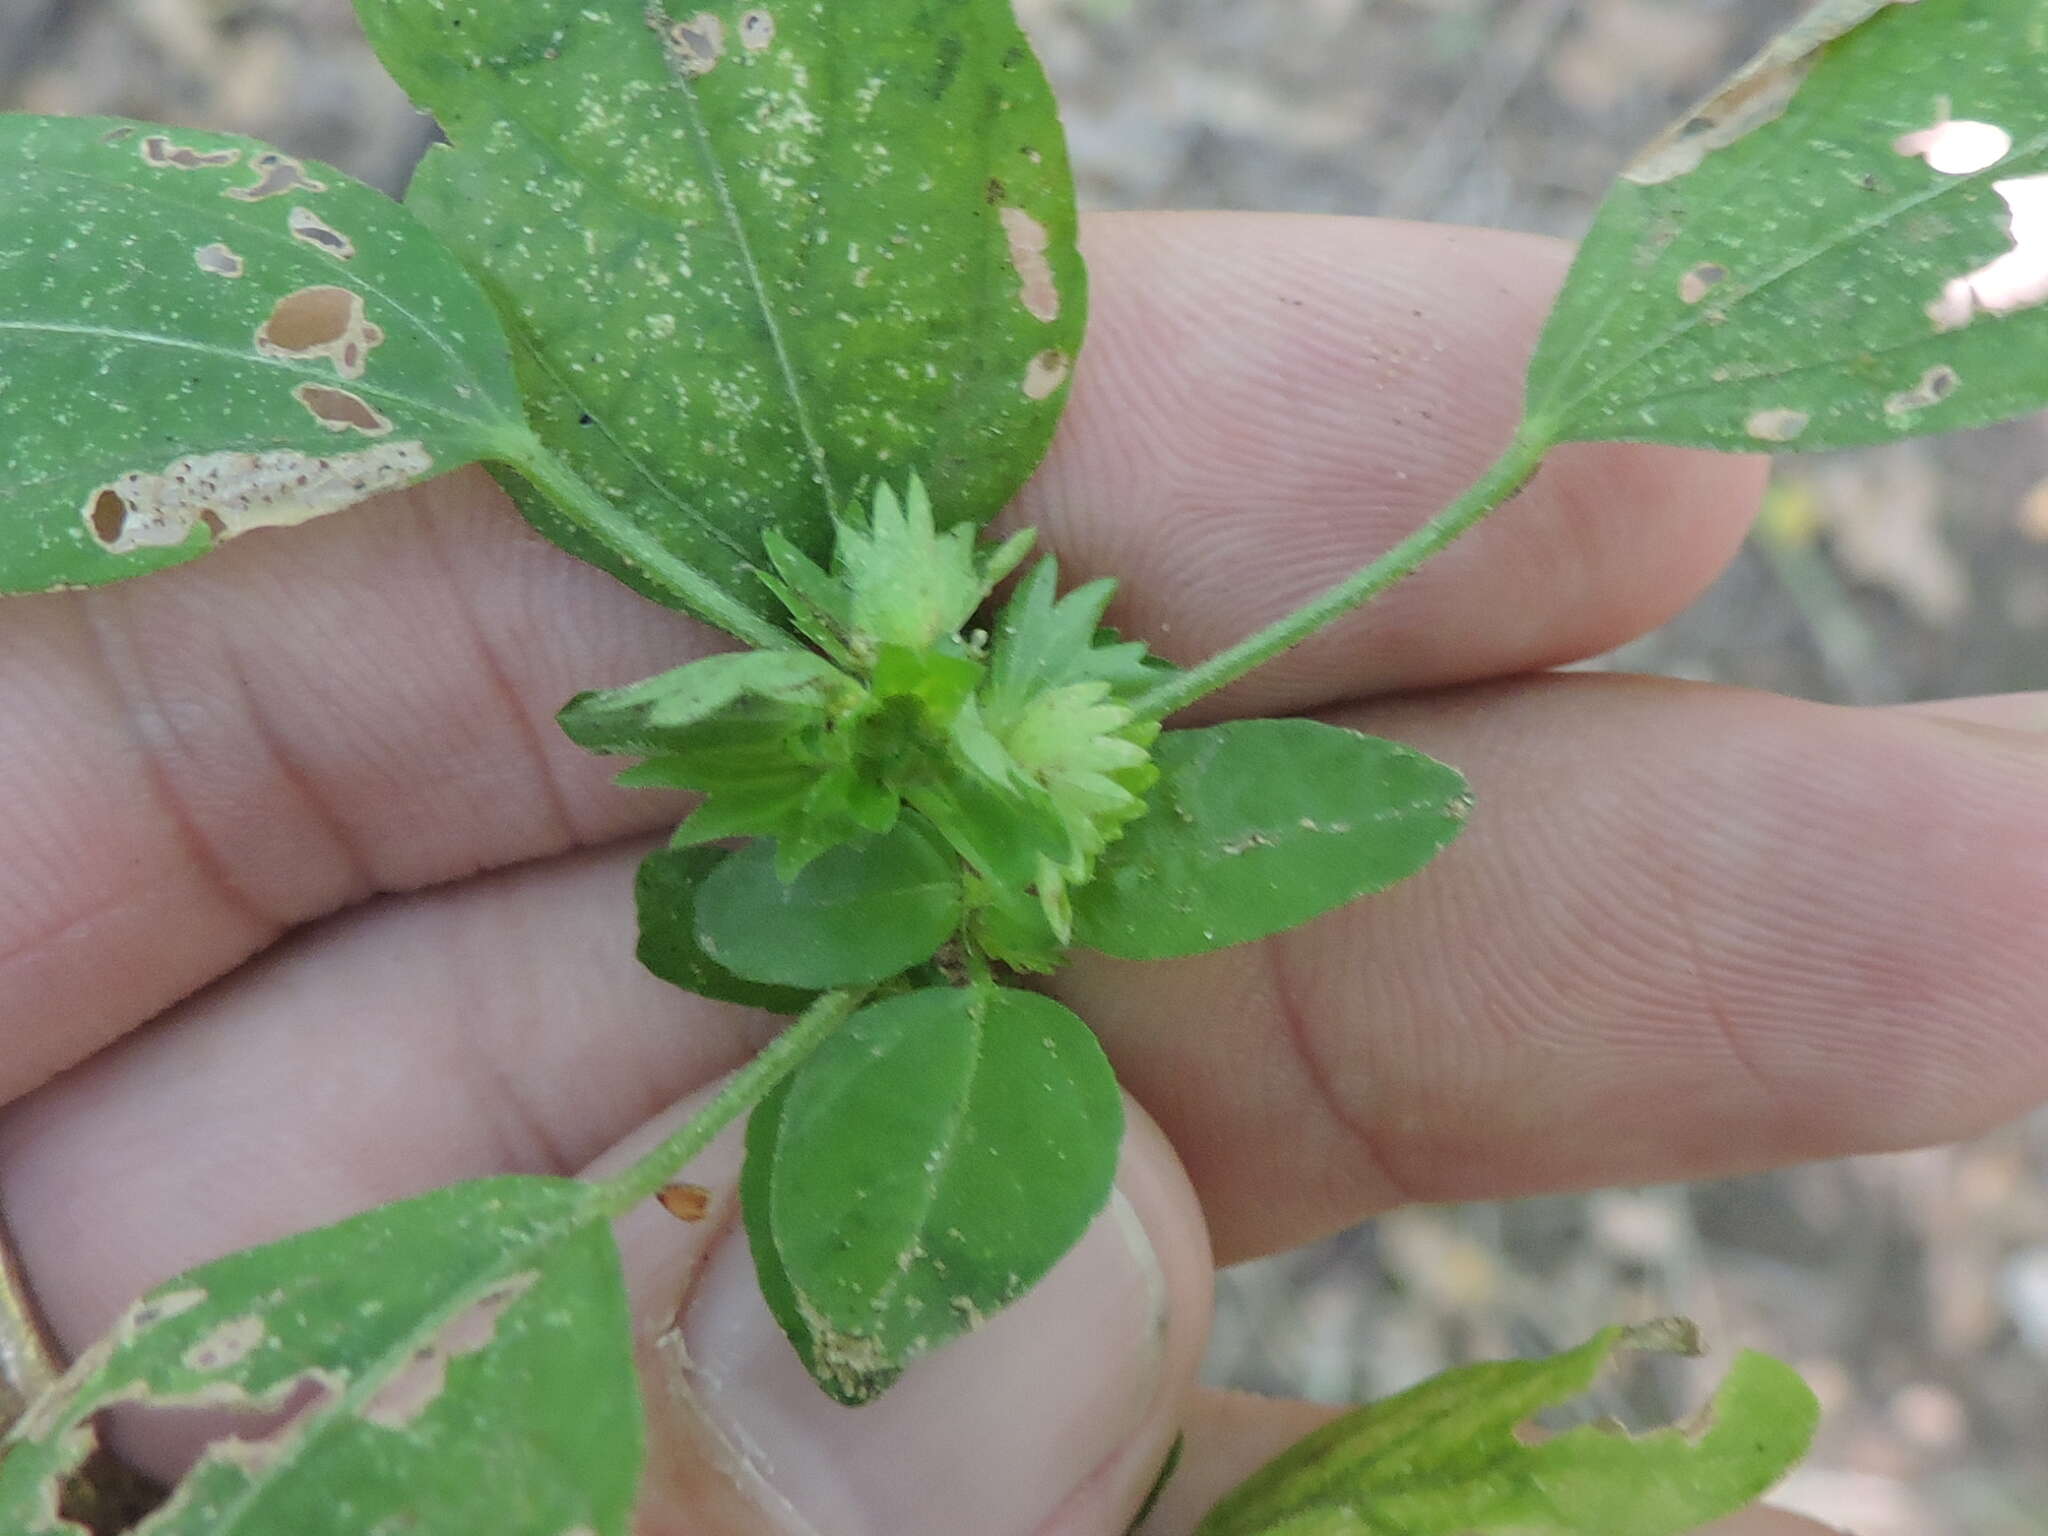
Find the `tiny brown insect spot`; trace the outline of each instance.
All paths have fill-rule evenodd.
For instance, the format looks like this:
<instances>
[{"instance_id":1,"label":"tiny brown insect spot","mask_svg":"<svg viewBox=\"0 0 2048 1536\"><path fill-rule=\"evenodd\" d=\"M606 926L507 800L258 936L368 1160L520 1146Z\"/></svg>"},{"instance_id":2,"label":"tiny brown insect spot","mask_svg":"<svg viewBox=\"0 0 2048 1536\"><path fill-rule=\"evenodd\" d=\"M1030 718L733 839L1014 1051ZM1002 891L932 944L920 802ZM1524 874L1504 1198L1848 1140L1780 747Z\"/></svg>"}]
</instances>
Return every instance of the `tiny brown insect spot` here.
<instances>
[{"instance_id":1,"label":"tiny brown insect spot","mask_svg":"<svg viewBox=\"0 0 2048 1536\"><path fill-rule=\"evenodd\" d=\"M352 430L371 437L382 437L393 430L393 422L353 392L309 383L300 385L294 392L295 398L324 426L335 433Z\"/></svg>"},{"instance_id":2,"label":"tiny brown insect spot","mask_svg":"<svg viewBox=\"0 0 2048 1536\"><path fill-rule=\"evenodd\" d=\"M210 274L231 278L241 278L246 270L245 262L239 254L223 243L216 242L199 248L195 253L195 260L200 270Z\"/></svg>"},{"instance_id":3,"label":"tiny brown insect spot","mask_svg":"<svg viewBox=\"0 0 2048 1536\"><path fill-rule=\"evenodd\" d=\"M300 241L344 261L352 260L356 253L356 247L350 238L327 223L305 206L294 206L287 219L291 235Z\"/></svg>"},{"instance_id":4,"label":"tiny brown insect spot","mask_svg":"<svg viewBox=\"0 0 2048 1536\"><path fill-rule=\"evenodd\" d=\"M745 12L740 20L739 33L742 44L748 51L758 53L766 50L773 43L776 29L773 17L768 11L756 9Z\"/></svg>"},{"instance_id":5,"label":"tiny brown insect spot","mask_svg":"<svg viewBox=\"0 0 2048 1536\"><path fill-rule=\"evenodd\" d=\"M234 200L253 203L266 200L296 190L315 192L326 190L326 184L308 175L302 162L274 151L266 151L253 157L249 165L259 178L252 186L228 188L223 195Z\"/></svg>"},{"instance_id":6,"label":"tiny brown insect spot","mask_svg":"<svg viewBox=\"0 0 2048 1536\"><path fill-rule=\"evenodd\" d=\"M1697 304L1714 288L1727 279L1728 271L1724 266L1713 263L1702 263L1688 270L1679 280L1678 290L1681 301L1689 305Z\"/></svg>"},{"instance_id":7,"label":"tiny brown insect spot","mask_svg":"<svg viewBox=\"0 0 2048 1536\"><path fill-rule=\"evenodd\" d=\"M360 378L368 352L384 341L384 332L366 319L361 294L335 286L317 286L299 290L280 300L256 335L256 348L262 355L280 360L303 361L325 357L332 361L343 378Z\"/></svg>"},{"instance_id":8,"label":"tiny brown insect spot","mask_svg":"<svg viewBox=\"0 0 2048 1536\"><path fill-rule=\"evenodd\" d=\"M225 168L235 165L241 158L241 151L233 148L204 152L178 145L162 135L152 135L144 140L140 148L141 156L147 164L160 169L192 170Z\"/></svg>"},{"instance_id":9,"label":"tiny brown insect spot","mask_svg":"<svg viewBox=\"0 0 2048 1536\"><path fill-rule=\"evenodd\" d=\"M672 1183L659 1190L657 1197L662 1207L678 1220L689 1223L701 1221L709 1210L712 1192L704 1186L690 1183Z\"/></svg>"},{"instance_id":10,"label":"tiny brown insect spot","mask_svg":"<svg viewBox=\"0 0 2048 1536\"><path fill-rule=\"evenodd\" d=\"M1050 349L1036 355L1027 367L1023 388L1026 397L1034 401L1047 399L1065 383L1071 370L1071 363L1066 354L1056 349Z\"/></svg>"}]
</instances>

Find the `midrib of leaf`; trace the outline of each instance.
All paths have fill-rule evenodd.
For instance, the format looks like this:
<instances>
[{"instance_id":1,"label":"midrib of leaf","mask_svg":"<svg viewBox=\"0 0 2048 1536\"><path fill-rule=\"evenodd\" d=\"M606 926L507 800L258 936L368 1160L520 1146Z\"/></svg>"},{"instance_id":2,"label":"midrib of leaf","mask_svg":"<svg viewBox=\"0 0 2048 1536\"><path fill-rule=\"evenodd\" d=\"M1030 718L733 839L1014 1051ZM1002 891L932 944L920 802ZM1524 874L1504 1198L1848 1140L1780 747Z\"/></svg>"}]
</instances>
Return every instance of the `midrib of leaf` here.
<instances>
[{"instance_id":1,"label":"midrib of leaf","mask_svg":"<svg viewBox=\"0 0 2048 1536\"><path fill-rule=\"evenodd\" d=\"M1946 180L1851 224L1839 238L1818 245L1783 262L1745 290L1727 309L1731 317L1740 306L1808 265L1915 210L1993 179L2007 179L1999 170L2048 150L2048 133L2043 133L1993 166ZM1584 389L1546 410L1546 416L1561 420L1613 381L1706 323L1704 304L1613 367L1591 379ZM1610 317L1639 290L1626 287L1616 298L1559 371L1566 374L1603 330ZM1707 384L1638 396L1643 403L1673 399L1726 386ZM1808 369L1833 366L1838 358L1751 377L1788 377ZM1858 354L1878 355L1924 344L1924 338L1882 349L1858 348ZM1706 206L1709 213L1725 204L1725 199Z\"/></svg>"},{"instance_id":2,"label":"midrib of leaf","mask_svg":"<svg viewBox=\"0 0 2048 1536\"><path fill-rule=\"evenodd\" d=\"M344 1414L356 1415L394 1373L414 1357L423 1340L432 1340L474 1302L475 1291L516 1270L516 1260L565 1242L605 1215L593 1186L567 1221L544 1227L521 1246L504 1255L487 1273L473 1278L455 1300L433 1312L401 1342L373 1358L372 1369L361 1371L351 1385L305 1422L305 1432L296 1434L271 1466L277 1469L263 1478L252 1477L223 1509L224 1524L238 1522L285 1472L297 1466L321 1427ZM132 1536L149 1536L160 1520L154 1515L136 1528ZM162 1513L177 1514L175 1504L167 1504Z\"/></svg>"},{"instance_id":3,"label":"midrib of leaf","mask_svg":"<svg viewBox=\"0 0 2048 1536\"><path fill-rule=\"evenodd\" d=\"M943 1155L933 1160L933 1171L924 1179L911 1246L898 1256L893 1266L895 1276L874 1295L873 1302L878 1307L888 1304L909 1275L911 1267L905 1260L915 1255L918 1245L916 1235L925 1231L940 1188L959 1142L975 1086L981 1072L987 1015L987 1005L978 1001L969 1011L975 1039L973 1055L964 1090L956 1101L937 1146Z\"/></svg>"},{"instance_id":4,"label":"midrib of leaf","mask_svg":"<svg viewBox=\"0 0 2048 1536\"><path fill-rule=\"evenodd\" d=\"M437 325L431 325L372 281L358 284L374 293L379 301L411 322L417 332L425 336L487 400L491 392L473 370L471 358L455 349ZM193 212L193 204L143 185L127 183L69 166L37 165L39 174L75 179L131 199L139 193L146 200L187 213ZM238 224L234 226L236 241L246 243L249 236L270 247L291 249L295 255L304 248L296 236L257 226ZM387 393L386 398L404 398L415 404L422 403ZM452 419L463 419L446 412L436 412Z\"/></svg>"},{"instance_id":5,"label":"midrib of leaf","mask_svg":"<svg viewBox=\"0 0 2048 1536\"><path fill-rule=\"evenodd\" d=\"M819 487L827 497L827 513L838 512L838 498L831 479L825 448L815 429L784 333L771 304L749 233L731 191L729 180L710 140L696 91L670 68L671 83L680 91L705 169L727 221L758 309L769 334L772 349Z\"/></svg>"}]
</instances>

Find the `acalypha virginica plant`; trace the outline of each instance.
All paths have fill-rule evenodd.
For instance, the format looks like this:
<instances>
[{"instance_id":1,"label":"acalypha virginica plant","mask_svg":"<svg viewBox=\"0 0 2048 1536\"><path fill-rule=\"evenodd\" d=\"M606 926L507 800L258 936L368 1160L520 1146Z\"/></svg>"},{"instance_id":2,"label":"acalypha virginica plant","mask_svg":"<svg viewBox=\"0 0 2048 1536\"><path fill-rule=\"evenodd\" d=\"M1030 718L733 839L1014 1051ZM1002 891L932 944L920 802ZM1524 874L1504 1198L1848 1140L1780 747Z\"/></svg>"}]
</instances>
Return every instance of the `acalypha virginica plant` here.
<instances>
[{"instance_id":1,"label":"acalypha virginica plant","mask_svg":"<svg viewBox=\"0 0 2048 1536\"><path fill-rule=\"evenodd\" d=\"M471 462L490 466L540 533L648 596L726 631L736 649L566 703L560 726L584 748L629 759L620 781L698 797L638 879L641 960L679 988L786 1016L784 1030L667 1141L610 1179L500 1177L449 1188L209 1264L151 1291L15 1425L0 1451L0 1530L79 1532L61 1508L104 1409L119 1403L301 1405L259 1437L216 1442L138 1530L168 1533L625 1533L641 1471L643 1429L612 1221L670 1186L720 1130L746 1117L742 1212L763 1295L811 1377L850 1412L1034 1286L1105 1208L1125 1124L1117 1081L1087 1022L1032 985L1077 949L1150 962L1266 939L1419 873L1476 813L1459 772L1403 745L1298 717L1170 729L1175 715L1389 588L1509 499L1558 443L1619 439L1738 451L1839 448L1988 423L2048 403L2048 252L2027 244L2048 191L2048 24L2036 0L1829 0L1628 168L1600 210L1529 368L1524 419L1492 470L1426 525L1301 610L1184 670L1105 625L1112 581L1069 588L1029 534L982 538L1046 450L1083 349L1087 290L1056 107L1007 0L652 6L644 0L356 0L364 29L395 77L446 131L400 206L323 167L235 137L103 120L0 118L0 584L13 593L110 583L190 560L247 531L300 523ZM1515 1431L1534 1410L1579 1395L1617 1349L1691 1347L1686 1328L1616 1328L1564 1356L1458 1370L1331 1424L1225 1498L1200 1535L1671 1536L1749 1504L1805 1451L1816 1409L1785 1366L1745 1354L1699 1425L1632 1438L1591 1426L1534 1442Z\"/></svg>"}]
</instances>

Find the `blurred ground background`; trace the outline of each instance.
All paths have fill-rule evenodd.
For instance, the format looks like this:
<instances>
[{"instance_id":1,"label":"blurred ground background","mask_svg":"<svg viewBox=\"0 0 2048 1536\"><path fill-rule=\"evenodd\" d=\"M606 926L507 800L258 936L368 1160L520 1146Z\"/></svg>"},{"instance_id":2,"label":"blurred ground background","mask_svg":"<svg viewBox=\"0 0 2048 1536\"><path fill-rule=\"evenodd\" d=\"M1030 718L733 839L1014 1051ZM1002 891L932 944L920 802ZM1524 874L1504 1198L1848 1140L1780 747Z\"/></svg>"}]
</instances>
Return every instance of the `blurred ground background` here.
<instances>
[{"instance_id":1,"label":"blurred ground background","mask_svg":"<svg viewBox=\"0 0 2048 1536\"><path fill-rule=\"evenodd\" d=\"M2048 1115L1968 1145L1708 1185L1399 1213L1307 1252L1226 1276L1212 1375L1241 1386L1342 1401L1383 1394L1463 1358L1566 1346L1611 1321L1685 1312L1723 1340L1772 1350L1798 1363L1830 1407L1821 1449L1783 1500L1867 1536L2045 1536L2048 1524ZM1576 235L1629 151L1791 16L1791 0L1018 0L1065 100L1086 203L1098 207L1214 207L1394 214ZM1863 704L2048 685L2048 425L2033 421L1927 445L1789 462L1780 472L1766 521L1737 565L1696 610L1607 663ZM0 0L0 108L111 113L249 131L396 189L429 135L361 47L347 0ZM1679 1371L1634 1384L1628 1408L1683 1409L1698 1383Z\"/></svg>"}]
</instances>

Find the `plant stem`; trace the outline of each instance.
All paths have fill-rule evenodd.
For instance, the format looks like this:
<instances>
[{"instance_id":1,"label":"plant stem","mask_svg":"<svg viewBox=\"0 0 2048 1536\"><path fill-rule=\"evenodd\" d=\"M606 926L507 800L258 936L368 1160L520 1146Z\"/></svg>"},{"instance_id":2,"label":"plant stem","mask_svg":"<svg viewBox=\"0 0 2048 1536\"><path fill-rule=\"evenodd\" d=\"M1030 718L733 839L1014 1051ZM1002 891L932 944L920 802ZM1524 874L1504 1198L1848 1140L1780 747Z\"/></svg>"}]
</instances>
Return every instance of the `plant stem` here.
<instances>
[{"instance_id":1,"label":"plant stem","mask_svg":"<svg viewBox=\"0 0 2048 1536\"><path fill-rule=\"evenodd\" d=\"M1461 497L1376 560L1288 616L1143 695L1133 707L1140 716L1161 719L1231 683L1398 583L1492 512L1525 485L1553 444L1549 435L1526 421L1504 453Z\"/></svg>"},{"instance_id":2,"label":"plant stem","mask_svg":"<svg viewBox=\"0 0 2048 1536\"><path fill-rule=\"evenodd\" d=\"M656 1193L705 1148L721 1130L758 1103L799 1066L865 1001L869 989L851 989L823 994L801 1016L740 1069L709 1103L654 1150L621 1174L596 1186L595 1193L607 1219L615 1218Z\"/></svg>"},{"instance_id":3,"label":"plant stem","mask_svg":"<svg viewBox=\"0 0 2048 1536\"><path fill-rule=\"evenodd\" d=\"M506 460L547 496L559 512L609 549L625 558L672 593L677 601L694 614L760 649L797 649L798 641L740 602L702 572L676 556L658 540L625 516L537 437L529 434L506 454Z\"/></svg>"}]
</instances>

